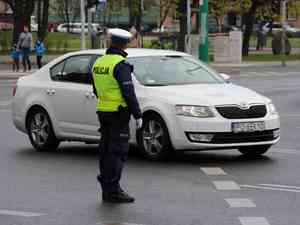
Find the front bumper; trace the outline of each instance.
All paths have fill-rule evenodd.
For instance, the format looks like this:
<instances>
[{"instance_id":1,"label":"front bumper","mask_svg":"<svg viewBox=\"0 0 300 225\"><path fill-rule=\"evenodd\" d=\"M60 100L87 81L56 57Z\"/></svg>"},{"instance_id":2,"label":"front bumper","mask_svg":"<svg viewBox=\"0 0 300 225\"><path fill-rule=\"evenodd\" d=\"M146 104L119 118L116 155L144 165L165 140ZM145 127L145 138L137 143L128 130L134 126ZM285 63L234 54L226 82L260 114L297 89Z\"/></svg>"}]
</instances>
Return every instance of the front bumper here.
<instances>
[{"instance_id":1,"label":"front bumper","mask_svg":"<svg viewBox=\"0 0 300 225\"><path fill-rule=\"evenodd\" d=\"M272 145L278 142L280 138L279 134L280 126L279 115L268 115L263 118L253 119L226 119L221 117L207 118L203 119L201 118L197 118L180 116L176 116L173 118L175 122L171 123L170 136L174 148L178 150L210 149L227 148L234 148L244 146L267 145ZM257 121L264 121L266 130L261 132L241 133L232 133L232 122L255 122ZM212 134L213 138L209 141L204 142L192 140L188 135L192 133L203 134Z\"/></svg>"}]
</instances>

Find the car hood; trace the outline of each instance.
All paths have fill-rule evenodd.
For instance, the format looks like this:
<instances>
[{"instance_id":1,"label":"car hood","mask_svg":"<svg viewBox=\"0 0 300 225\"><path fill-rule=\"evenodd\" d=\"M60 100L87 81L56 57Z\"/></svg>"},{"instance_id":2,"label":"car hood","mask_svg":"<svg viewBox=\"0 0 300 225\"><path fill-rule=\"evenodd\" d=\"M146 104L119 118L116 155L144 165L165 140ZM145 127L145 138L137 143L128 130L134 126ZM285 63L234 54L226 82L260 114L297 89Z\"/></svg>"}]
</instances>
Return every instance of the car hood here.
<instances>
[{"instance_id":1,"label":"car hood","mask_svg":"<svg viewBox=\"0 0 300 225\"><path fill-rule=\"evenodd\" d=\"M246 103L250 104L257 103L266 103L270 101L269 99L247 88L232 84L197 84L193 85L178 85L170 86L154 87L150 87L151 91L149 92L151 97L156 97L169 103L176 104L181 104L204 105L209 106L229 104L237 104Z\"/></svg>"}]
</instances>

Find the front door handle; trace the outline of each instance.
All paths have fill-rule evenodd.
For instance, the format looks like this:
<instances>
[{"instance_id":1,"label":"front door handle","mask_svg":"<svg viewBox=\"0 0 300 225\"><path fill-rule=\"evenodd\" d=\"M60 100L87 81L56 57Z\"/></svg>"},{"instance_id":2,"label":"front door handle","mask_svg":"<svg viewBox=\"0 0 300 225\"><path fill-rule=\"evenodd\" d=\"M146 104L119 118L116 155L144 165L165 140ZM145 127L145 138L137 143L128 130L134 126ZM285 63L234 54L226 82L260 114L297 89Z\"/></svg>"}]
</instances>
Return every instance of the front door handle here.
<instances>
[{"instance_id":1,"label":"front door handle","mask_svg":"<svg viewBox=\"0 0 300 225\"><path fill-rule=\"evenodd\" d=\"M94 93L92 92L86 92L85 95L86 98L91 99L95 98L96 97Z\"/></svg>"},{"instance_id":2,"label":"front door handle","mask_svg":"<svg viewBox=\"0 0 300 225\"><path fill-rule=\"evenodd\" d=\"M91 98L95 98L96 97L94 93L92 91L90 94Z\"/></svg>"},{"instance_id":3,"label":"front door handle","mask_svg":"<svg viewBox=\"0 0 300 225\"><path fill-rule=\"evenodd\" d=\"M54 89L47 89L46 91L47 95L50 95L51 96L55 94L56 93Z\"/></svg>"}]
</instances>

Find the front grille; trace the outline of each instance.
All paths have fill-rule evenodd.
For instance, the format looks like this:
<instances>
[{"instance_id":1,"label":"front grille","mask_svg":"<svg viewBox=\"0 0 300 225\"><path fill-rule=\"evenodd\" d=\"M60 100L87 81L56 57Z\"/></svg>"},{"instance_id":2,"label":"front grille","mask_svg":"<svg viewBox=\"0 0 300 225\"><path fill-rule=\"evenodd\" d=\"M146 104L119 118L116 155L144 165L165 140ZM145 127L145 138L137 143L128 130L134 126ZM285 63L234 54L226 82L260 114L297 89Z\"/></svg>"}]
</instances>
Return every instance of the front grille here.
<instances>
[{"instance_id":1,"label":"front grille","mask_svg":"<svg viewBox=\"0 0 300 225\"><path fill-rule=\"evenodd\" d=\"M260 118L265 117L267 110L265 105L254 105L247 109L242 109L237 106L217 106L216 109L224 118L231 119L241 119Z\"/></svg>"},{"instance_id":2,"label":"front grille","mask_svg":"<svg viewBox=\"0 0 300 225\"><path fill-rule=\"evenodd\" d=\"M265 131L244 133L216 133L213 138L211 142L213 144L223 144L240 143L253 142L257 142L272 141L276 139L276 137L274 137L274 130L269 130Z\"/></svg>"}]
</instances>

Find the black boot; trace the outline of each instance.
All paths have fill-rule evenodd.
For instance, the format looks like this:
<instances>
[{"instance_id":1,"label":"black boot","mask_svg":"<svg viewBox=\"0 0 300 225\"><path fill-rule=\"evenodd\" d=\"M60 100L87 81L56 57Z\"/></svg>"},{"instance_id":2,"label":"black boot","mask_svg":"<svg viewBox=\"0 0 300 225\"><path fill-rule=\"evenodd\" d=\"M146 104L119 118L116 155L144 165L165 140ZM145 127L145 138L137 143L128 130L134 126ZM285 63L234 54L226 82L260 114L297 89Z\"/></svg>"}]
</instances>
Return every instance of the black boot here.
<instances>
[{"instance_id":1,"label":"black boot","mask_svg":"<svg viewBox=\"0 0 300 225\"><path fill-rule=\"evenodd\" d=\"M132 203L136 200L125 192L123 191L119 191L117 192L103 192L102 194L102 198L103 202L116 203Z\"/></svg>"}]
</instances>

